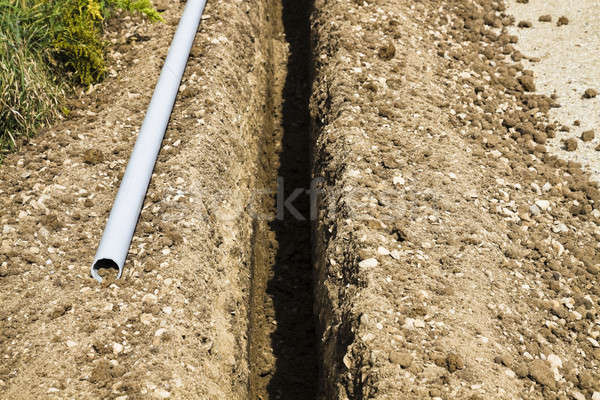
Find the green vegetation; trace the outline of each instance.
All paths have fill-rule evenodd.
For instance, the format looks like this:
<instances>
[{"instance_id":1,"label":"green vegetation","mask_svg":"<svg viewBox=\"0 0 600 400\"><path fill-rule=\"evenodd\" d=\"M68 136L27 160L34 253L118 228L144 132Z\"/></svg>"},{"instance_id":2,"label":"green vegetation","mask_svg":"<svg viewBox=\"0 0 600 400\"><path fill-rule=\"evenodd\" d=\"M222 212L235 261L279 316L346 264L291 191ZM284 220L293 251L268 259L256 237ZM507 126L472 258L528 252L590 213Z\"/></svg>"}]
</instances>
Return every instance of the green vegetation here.
<instances>
[{"instance_id":1,"label":"green vegetation","mask_svg":"<svg viewBox=\"0 0 600 400\"><path fill-rule=\"evenodd\" d=\"M104 21L118 10L141 13L153 21L163 20L149 0L0 0L0 156L16 146L18 137L32 134L41 126L48 123L58 112L60 101L68 84L90 85L102 79L105 73L104 44L101 35Z\"/></svg>"}]
</instances>

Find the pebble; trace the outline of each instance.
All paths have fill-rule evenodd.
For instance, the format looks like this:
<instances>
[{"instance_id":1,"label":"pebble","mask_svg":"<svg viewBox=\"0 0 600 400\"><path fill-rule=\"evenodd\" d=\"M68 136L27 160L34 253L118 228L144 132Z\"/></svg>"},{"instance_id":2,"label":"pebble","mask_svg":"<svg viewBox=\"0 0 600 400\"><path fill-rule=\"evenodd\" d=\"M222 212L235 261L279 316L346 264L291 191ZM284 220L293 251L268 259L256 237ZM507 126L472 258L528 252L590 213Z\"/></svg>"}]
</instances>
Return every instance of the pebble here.
<instances>
[{"instance_id":1,"label":"pebble","mask_svg":"<svg viewBox=\"0 0 600 400\"><path fill-rule=\"evenodd\" d=\"M529 209L531 215L534 216L538 216L542 213L541 212L540 208L536 205L531 205Z\"/></svg>"},{"instance_id":2,"label":"pebble","mask_svg":"<svg viewBox=\"0 0 600 400\"><path fill-rule=\"evenodd\" d=\"M550 368L548 363L540 359L535 359L529 363L528 369L529 371L529 376L536 382L541 385L546 386L554 391L556 387L556 383L554 379L554 375Z\"/></svg>"},{"instance_id":3,"label":"pebble","mask_svg":"<svg viewBox=\"0 0 600 400\"><path fill-rule=\"evenodd\" d=\"M76 342L72 340L67 340L66 343L67 347L72 348L76 346L77 346L77 342Z\"/></svg>"},{"instance_id":4,"label":"pebble","mask_svg":"<svg viewBox=\"0 0 600 400\"><path fill-rule=\"evenodd\" d=\"M404 185L405 183L405 179L403 177L399 176L394 176L393 179L393 184L396 185Z\"/></svg>"},{"instance_id":5,"label":"pebble","mask_svg":"<svg viewBox=\"0 0 600 400\"><path fill-rule=\"evenodd\" d=\"M153 397L159 399L165 399L170 398L171 394L171 393L163 389L156 389L153 393Z\"/></svg>"},{"instance_id":6,"label":"pebble","mask_svg":"<svg viewBox=\"0 0 600 400\"><path fill-rule=\"evenodd\" d=\"M140 316L140 322L145 325L150 325L152 322L153 318L152 314L146 313L142 313Z\"/></svg>"},{"instance_id":7,"label":"pebble","mask_svg":"<svg viewBox=\"0 0 600 400\"><path fill-rule=\"evenodd\" d=\"M592 399L593 400L600 400L600 392L593 392Z\"/></svg>"},{"instance_id":8,"label":"pebble","mask_svg":"<svg viewBox=\"0 0 600 400\"><path fill-rule=\"evenodd\" d=\"M387 249L381 246L377 248L377 251L378 255L385 256L389 255L390 253L391 252Z\"/></svg>"},{"instance_id":9,"label":"pebble","mask_svg":"<svg viewBox=\"0 0 600 400\"><path fill-rule=\"evenodd\" d=\"M400 258L400 252L397 250L392 250L390 254L392 258L393 258L397 260L401 259Z\"/></svg>"},{"instance_id":10,"label":"pebble","mask_svg":"<svg viewBox=\"0 0 600 400\"><path fill-rule=\"evenodd\" d=\"M120 354L123 350L123 345L119 343L115 342L112 347L113 347L113 353L116 354Z\"/></svg>"},{"instance_id":11,"label":"pebble","mask_svg":"<svg viewBox=\"0 0 600 400\"><path fill-rule=\"evenodd\" d=\"M375 267L379 264L377 260L374 258L368 258L359 262L359 267L362 268L370 268Z\"/></svg>"},{"instance_id":12,"label":"pebble","mask_svg":"<svg viewBox=\"0 0 600 400\"><path fill-rule=\"evenodd\" d=\"M535 200L535 205L541 209L539 210L546 211L548 210L550 206L550 202L547 200L537 200L536 202Z\"/></svg>"},{"instance_id":13,"label":"pebble","mask_svg":"<svg viewBox=\"0 0 600 400\"><path fill-rule=\"evenodd\" d=\"M574 391L572 392L571 393L571 397L575 400L586 400L585 395L578 391Z\"/></svg>"},{"instance_id":14,"label":"pebble","mask_svg":"<svg viewBox=\"0 0 600 400\"><path fill-rule=\"evenodd\" d=\"M142 303L150 305L157 304L158 300L157 296L149 293L149 294L144 295L142 298Z\"/></svg>"}]
</instances>

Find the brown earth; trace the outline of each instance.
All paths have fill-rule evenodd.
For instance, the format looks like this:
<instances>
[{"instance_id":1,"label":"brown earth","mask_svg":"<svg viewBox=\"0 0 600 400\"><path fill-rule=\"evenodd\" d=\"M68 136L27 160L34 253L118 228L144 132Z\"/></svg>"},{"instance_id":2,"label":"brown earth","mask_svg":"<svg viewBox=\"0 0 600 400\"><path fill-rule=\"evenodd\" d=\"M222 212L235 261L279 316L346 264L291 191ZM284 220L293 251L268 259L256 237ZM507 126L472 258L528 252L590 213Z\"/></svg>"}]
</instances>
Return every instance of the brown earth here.
<instances>
[{"instance_id":1,"label":"brown earth","mask_svg":"<svg viewBox=\"0 0 600 400\"><path fill-rule=\"evenodd\" d=\"M0 397L7 399L55 398L245 398L248 394L248 301L251 280L253 220L247 209L262 183L256 173L263 161L264 99L272 69L267 51L270 41L269 3L259 1L253 6L236 2L209 2L194 46L125 268L124 279L99 285L89 277L89 266L169 44L184 5L170 1L164 23L152 25L126 18L109 28L111 77L72 102L73 116L42 133L21 150L5 159L0 171L1 238L0 319Z\"/></svg>"},{"instance_id":2,"label":"brown earth","mask_svg":"<svg viewBox=\"0 0 600 400\"><path fill-rule=\"evenodd\" d=\"M321 383L326 398L427 399L536 399L597 398L600 380L598 254L598 190L575 162L563 162L547 154L542 143L557 129L547 121L548 108L556 106L552 98L527 93L535 89L533 75L518 62L526 56L513 49L516 39L505 32L516 20L505 13L503 2L485 1L414 2L393 0L343 2L317 0L314 20L316 76L313 91L314 142L314 175L324 179L316 229L316 303L323 345ZM382 57L382 49L396 48L394 57Z\"/></svg>"},{"instance_id":3,"label":"brown earth","mask_svg":"<svg viewBox=\"0 0 600 400\"><path fill-rule=\"evenodd\" d=\"M516 23L500 1L371 0L302 2L287 0L280 2L209 2L186 73L122 279L99 285L88 276L89 265L182 6L170 2L164 26L126 20L108 31L114 75L72 103L76 111L5 160L0 170L0 303L0 399L32 398L363 399L593 399L600 397L600 308L599 190L578 165L546 154L544 143L560 128L546 117L556 99L535 94L535 76L523 66L507 27ZM302 218L277 204L300 189L293 204ZM284 178L285 196L276 196L278 177ZM309 200L318 191L317 208Z\"/></svg>"}]
</instances>

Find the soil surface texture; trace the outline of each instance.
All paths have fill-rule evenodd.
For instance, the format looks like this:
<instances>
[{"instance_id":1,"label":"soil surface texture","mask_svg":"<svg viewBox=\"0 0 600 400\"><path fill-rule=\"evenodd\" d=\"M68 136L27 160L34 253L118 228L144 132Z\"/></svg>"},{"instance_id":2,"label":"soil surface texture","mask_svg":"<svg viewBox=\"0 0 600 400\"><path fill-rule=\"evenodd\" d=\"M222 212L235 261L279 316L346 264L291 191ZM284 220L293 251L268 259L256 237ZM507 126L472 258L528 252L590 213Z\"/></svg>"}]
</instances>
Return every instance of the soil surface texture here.
<instances>
[{"instance_id":1,"label":"soil surface texture","mask_svg":"<svg viewBox=\"0 0 600 400\"><path fill-rule=\"evenodd\" d=\"M73 112L6 158L0 168L0 399L437 399L600 400L600 192L595 177L599 103L597 35L595 1L580 1L575 8L539 0L308 0L208 1L121 279L108 278L100 285L88 275L94 253L184 4L164 1L164 25L123 17L107 29L111 70L106 81L81 92L70 101Z\"/></svg>"}]
</instances>

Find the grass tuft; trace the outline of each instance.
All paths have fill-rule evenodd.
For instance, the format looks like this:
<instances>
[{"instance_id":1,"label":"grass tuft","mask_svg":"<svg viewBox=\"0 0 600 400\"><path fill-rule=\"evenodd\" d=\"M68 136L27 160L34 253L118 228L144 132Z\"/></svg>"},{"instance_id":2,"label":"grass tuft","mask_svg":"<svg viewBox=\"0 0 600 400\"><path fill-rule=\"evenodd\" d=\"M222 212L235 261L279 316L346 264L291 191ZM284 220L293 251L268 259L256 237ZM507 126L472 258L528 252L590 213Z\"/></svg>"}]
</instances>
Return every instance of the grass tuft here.
<instances>
[{"instance_id":1,"label":"grass tuft","mask_svg":"<svg viewBox=\"0 0 600 400\"><path fill-rule=\"evenodd\" d=\"M102 80L105 74L104 43L101 36L104 22L119 10L142 14L152 21L162 21L160 14L154 9L150 0L0 0L0 158L8 151L14 150L21 137L33 135L40 127L47 124L58 115L65 87L72 84L89 85Z\"/></svg>"}]
</instances>

